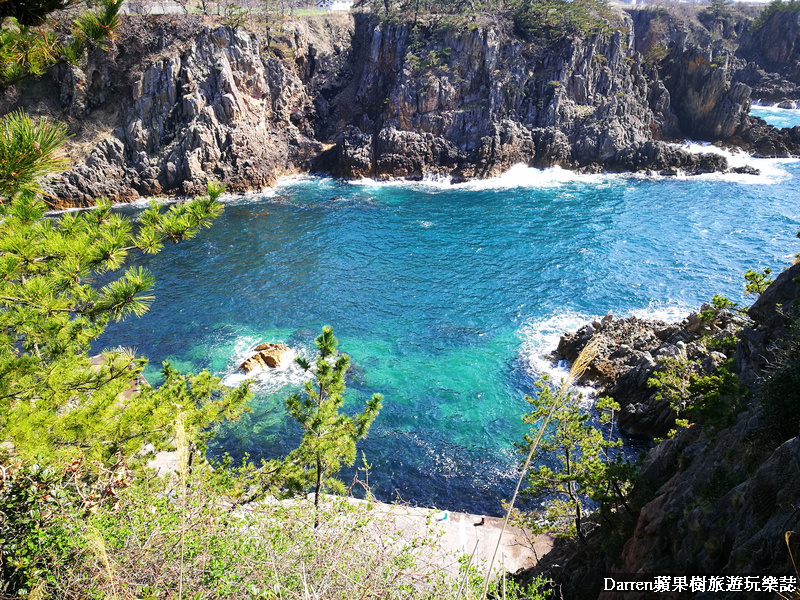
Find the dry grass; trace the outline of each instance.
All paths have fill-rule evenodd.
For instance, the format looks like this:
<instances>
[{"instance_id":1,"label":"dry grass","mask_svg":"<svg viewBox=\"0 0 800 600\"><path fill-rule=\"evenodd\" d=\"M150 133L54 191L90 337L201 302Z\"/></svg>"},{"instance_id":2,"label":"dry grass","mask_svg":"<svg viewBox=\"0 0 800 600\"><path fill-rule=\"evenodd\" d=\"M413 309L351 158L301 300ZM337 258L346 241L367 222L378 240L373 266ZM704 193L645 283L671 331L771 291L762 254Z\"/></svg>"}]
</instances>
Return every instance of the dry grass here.
<instances>
[{"instance_id":1,"label":"dry grass","mask_svg":"<svg viewBox=\"0 0 800 600\"><path fill-rule=\"evenodd\" d=\"M320 527L314 528L315 510L311 501L266 502L233 511L219 501L220 493L212 481L213 474L198 467L186 474L186 487L179 489L180 472L171 482L155 479L136 485L121 494L118 513L101 512L86 522L71 522L70 527L83 539L83 547L73 561L54 571L46 596L68 600L91 597L163 600L183 598L264 598L284 600L380 598L384 599L455 598L459 583L425 560L428 549L439 541L426 534L409 540L384 518L376 518L365 503L352 504L343 499L334 499L321 508ZM472 576L465 598L477 598L479 593Z\"/></svg>"}]
</instances>

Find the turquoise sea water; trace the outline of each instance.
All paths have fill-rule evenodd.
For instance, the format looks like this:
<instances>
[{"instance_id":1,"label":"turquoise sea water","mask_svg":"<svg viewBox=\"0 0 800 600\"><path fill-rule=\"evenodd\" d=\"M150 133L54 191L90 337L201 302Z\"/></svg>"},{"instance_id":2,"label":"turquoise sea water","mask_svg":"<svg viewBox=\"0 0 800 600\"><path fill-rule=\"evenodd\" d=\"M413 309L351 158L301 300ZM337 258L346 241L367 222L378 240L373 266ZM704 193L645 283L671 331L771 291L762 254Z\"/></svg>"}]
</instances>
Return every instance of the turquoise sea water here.
<instances>
[{"instance_id":1,"label":"turquoise sea water","mask_svg":"<svg viewBox=\"0 0 800 600\"><path fill-rule=\"evenodd\" d=\"M526 431L519 417L527 410L524 398L544 369L563 374L543 356L554 349L559 334L607 312L679 318L717 292L742 301L743 272L749 268L783 268L800 249L795 235L800 226L800 162L736 159L762 168L762 175L659 179L614 175L577 176L557 169L542 171L518 167L499 179L454 186L443 183L378 184L308 177L290 180L264 194L227 200L224 215L198 238L138 260L156 275L155 303L147 316L111 326L97 347L131 346L152 360L146 376L157 381L159 363L167 358L183 370L208 368L234 384L241 378L235 369L258 341L284 342L300 355L310 356L320 327L329 323L354 365L348 381L349 411L374 392L384 394L384 408L361 447L371 465L370 482L378 498L490 514L500 513L500 501L513 491L517 457L512 446ZM259 376L253 413L221 431L212 452L269 457L281 456L298 442L298 430L286 420L283 398L301 384L304 375L293 365Z\"/></svg>"},{"instance_id":2,"label":"turquoise sea water","mask_svg":"<svg viewBox=\"0 0 800 600\"><path fill-rule=\"evenodd\" d=\"M775 106L752 106L750 114L764 119L767 123L779 128L784 128L800 126L800 110L796 109L782 109Z\"/></svg>"}]
</instances>

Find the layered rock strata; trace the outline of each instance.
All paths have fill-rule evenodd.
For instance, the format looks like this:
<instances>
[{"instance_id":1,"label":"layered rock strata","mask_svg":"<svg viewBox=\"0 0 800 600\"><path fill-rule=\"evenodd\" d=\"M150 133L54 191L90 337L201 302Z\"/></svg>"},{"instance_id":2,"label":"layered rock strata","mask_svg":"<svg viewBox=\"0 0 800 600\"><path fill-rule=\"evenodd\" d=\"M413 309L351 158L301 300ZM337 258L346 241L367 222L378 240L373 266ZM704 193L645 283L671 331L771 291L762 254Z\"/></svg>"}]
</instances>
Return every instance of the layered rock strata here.
<instances>
[{"instance_id":1,"label":"layered rock strata","mask_svg":"<svg viewBox=\"0 0 800 600\"><path fill-rule=\"evenodd\" d=\"M101 195L120 201L155 195L192 195L201 193L209 179L220 179L234 192L271 186L280 174L314 170L347 177L403 177L450 176L454 180L495 175L520 162L541 168L556 165L571 169L702 173L728 169L726 158L718 153L690 153L677 144L688 137L739 145L766 156L800 153L800 131L780 131L748 116L752 85L773 75L743 57L754 44L736 23L715 34L734 36L736 44L713 42L709 29L691 35L674 18L659 30L658 12L633 11L631 16L621 12L615 30L589 37L571 36L553 42L525 41L497 26L455 27L434 24L382 23L366 14L329 15L288 23L270 35L211 25L190 16L127 18L118 40L106 51L94 50L81 66L62 65L21 91L7 89L0 101L2 111L20 106L65 120L75 135L69 151L74 164L53 190L65 204L86 205ZM753 61L785 60L777 50L753 55ZM661 43L666 50L663 58L652 53Z\"/></svg>"}]
</instances>

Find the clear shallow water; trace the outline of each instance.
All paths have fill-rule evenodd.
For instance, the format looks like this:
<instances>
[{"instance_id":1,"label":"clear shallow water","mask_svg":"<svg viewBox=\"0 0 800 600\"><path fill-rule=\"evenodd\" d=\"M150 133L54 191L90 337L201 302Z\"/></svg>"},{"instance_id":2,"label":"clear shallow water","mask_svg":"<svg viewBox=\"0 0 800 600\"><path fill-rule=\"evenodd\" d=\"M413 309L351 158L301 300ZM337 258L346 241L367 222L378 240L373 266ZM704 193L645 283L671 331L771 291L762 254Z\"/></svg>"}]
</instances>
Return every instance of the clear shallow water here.
<instances>
[{"instance_id":1,"label":"clear shallow water","mask_svg":"<svg viewBox=\"0 0 800 600\"><path fill-rule=\"evenodd\" d=\"M361 447L372 467L370 482L379 498L489 514L500 513L500 501L513 491L516 460L513 444L526 431L520 419L540 370L551 368L543 355L554 349L559 334L607 312L680 317L717 292L741 300L744 270L764 267L783 268L799 249L795 233L800 227L799 162L755 160L764 175L665 179L624 176L576 176L563 171L516 168L500 179L463 185L350 183L318 178L293 179L264 195L228 200L224 216L196 239L137 260L157 276L156 301L146 317L110 326L99 346L130 346L152 359L147 377L157 381L157 367L167 358L183 370L208 368L233 383L240 379L235 369L258 341L281 341L301 355L312 355L313 340L324 324L332 324L342 350L351 354L354 367L347 383L350 410L376 391L384 395L384 408ZM260 377L252 414L222 431L212 451L278 457L296 445L299 431L285 419L283 399L303 381L296 365Z\"/></svg>"},{"instance_id":2,"label":"clear shallow water","mask_svg":"<svg viewBox=\"0 0 800 600\"><path fill-rule=\"evenodd\" d=\"M750 114L764 119L767 123L779 128L790 128L796 126L800 126L800 109L784 109L773 106L760 106L754 105L751 109Z\"/></svg>"}]
</instances>

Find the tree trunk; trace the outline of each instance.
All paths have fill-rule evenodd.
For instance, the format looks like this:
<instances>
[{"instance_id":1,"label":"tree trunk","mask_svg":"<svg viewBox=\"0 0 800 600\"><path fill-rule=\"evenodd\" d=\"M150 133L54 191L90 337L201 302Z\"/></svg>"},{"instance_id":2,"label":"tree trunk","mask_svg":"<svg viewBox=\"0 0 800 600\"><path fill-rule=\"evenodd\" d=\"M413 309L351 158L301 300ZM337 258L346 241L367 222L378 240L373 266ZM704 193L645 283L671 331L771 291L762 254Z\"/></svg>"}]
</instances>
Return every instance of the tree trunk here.
<instances>
[{"instance_id":1,"label":"tree trunk","mask_svg":"<svg viewBox=\"0 0 800 600\"><path fill-rule=\"evenodd\" d=\"M315 511L314 528L316 529L319 525L319 505L321 488L322 480L322 466L321 462L319 458L317 458L316 467L316 476L315 499L314 498Z\"/></svg>"}]
</instances>

